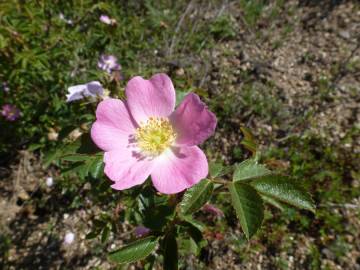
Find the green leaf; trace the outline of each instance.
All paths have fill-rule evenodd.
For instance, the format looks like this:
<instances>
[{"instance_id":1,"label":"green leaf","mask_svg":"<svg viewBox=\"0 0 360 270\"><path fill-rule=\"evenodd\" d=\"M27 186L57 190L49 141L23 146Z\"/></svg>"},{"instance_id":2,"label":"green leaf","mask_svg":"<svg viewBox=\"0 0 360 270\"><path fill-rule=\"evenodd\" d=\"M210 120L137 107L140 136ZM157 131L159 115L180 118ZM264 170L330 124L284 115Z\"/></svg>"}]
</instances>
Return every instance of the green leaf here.
<instances>
[{"instance_id":1,"label":"green leaf","mask_svg":"<svg viewBox=\"0 0 360 270\"><path fill-rule=\"evenodd\" d=\"M180 204L180 210L183 215L187 215L197 211L198 210L209 200L213 190L214 186L212 182L206 179L204 179L199 183L186 191Z\"/></svg>"},{"instance_id":2,"label":"green leaf","mask_svg":"<svg viewBox=\"0 0 360 270\"><path fill-rule=\"evenodd\" d=\"M206 226L201 222L197 220L193 219L193 217L191 216L184 216L183 218L186 222L190 224L196 228L201 232L203 232L205 230Z\"/></svg>"},{"instance_id":3,"label":"green leaf","mask_svg":"<svg viewBox=\"0 0 360 270\"><path fill-rule=\"evenodd\" d=\"M241 142L242 145L247 149L252 152L253 156L256 154L257 148L257 143L255 140L253 135L249 129L245 127L241 127L240 129L242 132L244 136L244 138Z\"/></svg>"},{"instance_id":4,"label":"green leaf","mask_svg":"<svg viewBox=\"0 0 360 270\"><path fill-rule=\"evenodd\" d=\"M83 164L79 166L77 172L78 176L82 179L84 179L88 176L89 170L89 162L85 162L87 163L81 163Z\"/></svg>"},{"instance_id":5,"label":"green leaf","mask_svg":"<svg viewBox=\"0 0 360 270\"><path fill-rule=\"evenodd\" d=\"M96 237L100 234L100 230L96 230L92 231L86 235L86 239L92 239Z\"/></svg>"},{"instance_id":6,"label":"green leaf","mask_svg":"<svg viewBox=\"0 0 360 270\"><path fill-rule=\"evenodd\" d=\"M158 238L154 236L150 236L133 242L126 246L116 251L110 253L108 257L111 261L122 264L125 263L129 263L144 259L145 258L151 254L154 250L158 243Z\"/></svg>"},{"instance_id":7,"label":"green leaf","mask_svg":"<svg viewBox=\"0 0 360 270\"><path fill-rule=\"evenodd\" d=\"M152 270L154 268L155 260L156 262L156 257L153 255L149 256L148 257L144 265L144 270Z\"/></svg>"},{"instance_id":8,"label":"green leaf","mask_svg":"<svg viewBox=\"0 0 360 270\"><path fill-rule=\"evenodd\" d=\"M77 162L79 163L74 163L68 168L62 171L62 175L65 176L72 175L70 174L74 173L78 174L81 178L82 180L86 175L85 176L86 167L87 167L85 163L81 162Z\"/></svg>"},{"instance_id":9,"label":"green leaf","mask_svg":"<svg viewBox=\"0 0 360 270\"><path fill-rule=\"evenodd\" d=\"M242 145L247 149L252 152L253 156L256 154L257 147L256 144L255 144L252 142L246 139L243 139L241 142Z\"/></svg>"},{"instance_id":10,"label":"green leaf","mask_svg":"<svg viewBox=\"0 0 360 270\"><path fill-rule=\"evenodd\" d=\"M192 254L196 256L200 255L201 249L194 240L193 238L182 238L179 247L180 245L179 249L182 256L187 256L188 254Z\"/></svg>"},{"instance_id":11,"label":"green leaf","mask_svg":"<svg viewBox=\"0 0 360 270\"><path fill-rule=\"evenodd\" d=\"M58 149L56 149L52 151L45 154L45 155L44 159L43 164L46 169L52 162L58 158L61 153L62 152Z\"/></svg>"},{"instance_id":12,"label":"green leaf","mask_svg":"<svg viewBox=\"0 0 360 270\"><path fill-rule=\"evenodd\" d=\"M182 102L185 97L189 92L179 91L181 90L176 90L176 106L177 106Z\"/></svg>"},{"instance_id":13,"label":"green leaf","mask_svg":"<svg viewBox=\"0 0 360 270\"><path fill-rule=\"evenodd\" d=\"M189 222L185 221L181 223L181 226L183 226L189 235L189 236L195 240L195 242L200 242L203 238L202 231L196 226Z\"/></svg>"},{"instance_id":14,"label":"green leaf","mask_svg":"<svg viewBox=\"0 0 360 270\"><path fill-rule=\"evenodd\" d=\"M210 176L214 178L218 176L221 172L223 168L223 165L221 163L217 163L211 162L209 165L209 172Z\"/></svg>"},{"instance_id":15,"label":"green leaf","mask_svg":"<svg viewBox=\"0 0 360 270\"><path fill-rule=\"evenodd\" d=\"M223 164L216 162L211 162L209 165L209 173L212 178L220 177L230 172L231 171L231 167L227 167L223 166Z\"/></svg>"},{"instance_id":16,"label":"green leaf","mask_svg":"<svg viewBox=\"0 0 360 270\"><path fill-rule=\"evenodd\" d=\"M43 144L38 143L40 144L33 143L35 144L31 144L28 148L27 150L30 151L34 151L44 146L43 145Z\"/></svg>"},{"instance_id":17,"label":"green leaf","mask_svg":"<svg viewBox=\"0 0 360 270\"><path fill-rule=\"evenodd\" d=\"M189 251L197 255L198 255L202 248L206 246L207 246L207 242L203 237L203 235L201 229L196 226L198 225L185 221L181 223L181 226L185 229L187 233L190 237L188 244L192 251L188 250Z\"/></svg>"},{"instance_id":18,"label":"green leaf","mask_svg":"<svg viewBox=\"0 0 360 270\"><path fill-rule=\"evenodd\" d=\"M269 196L262 194L261 195L261 196L264 202L267 203L271 204L272 205L282 211L284 211L286 207L282 202L280 202L273 198Z\"/></svg>"},{"instance_id":19,"label":"green leaf","mask_svg":"<svg viewBox=\"0 0 360 270\"><path fill-rule=\"evenodd\" d=\"M101 239L101 243L105 243L107 241L110 234L110 229L107 225L103 230L102 232Z\"/></svg>"},{"instance_id":20,"label":"green leaf","mask_svg":"<svg viewBox=\"0 0 360 270\"><path fill-rule=\"evenodd\" d=\"M73 154L75 155L70 155L64 156L63 155L62 160L67 161L74 162L85 161L91 158L91 156L79 154Z\"/></svg>"},{"instance_id":21,"label":"green leaf","mask_svg":"<svg viewBox=\"0 0 360 270\"><path fill-rule=\"evenodd\" d=\"M151 207L153 208L147 208L143 213L143 222L144 226L154 231L161 231L166 224L173 218L174 214L174 207L171 207L167 205L155 205Z\"/></svg>"},{"instance_id":22,"label":"green leaf","mask_svg":"<svg viewBox=\"0 0 360 270\"><path fill-rule=\"evenodd\" d=\"M271 171L266 168L266 167L262 165L257 163L254 159L248 159L236 165L233 177L233 181L244 181L249 180L255 178L262 177L262 176L271 174Z\"/></svg>"},{"instance_id":23,"label":"green leaf","mask_svg":"<svg viewBox=\"0 0 360 270\"><path fill-rule=\"evenodd\" d=\"M166 270L177 270L178 268L178 248L176 238L176 236L174 232L169 232L165 237L162 244L163 246L163 252L164 258L163 269Z\"/></svg>"},{"instance_id":24,"label":"green leaf","mask_svg":"<svg viewBox=\"0 0 360 270\"><path fill-rule=\"evenodd\" d=\"M89 172L94 178L98 178L101 174L103 171L104 165L103 161L103 157L102 155L100 156L96 156L92 161L89 166Z\"/></svg>"},{"instance_id":25,"label":"green leaf","mask_svg":"<svg viewBox=\"0 0 360 270\"><path fill-rule=\"evenodd\" d=\"M253 181L251 184L257 191L268 196L296 207L306 209L315 212L315 206L310 195L301 187L296 184L289 178L284 176L274 175L269 175Z\"/></svg>"},{"instance_id":26,"label":"green leaf","mask_svg":"<svg viewBox=\"0 0 360 270\"><path fill-rule=\"evenodd\" d=\"M231 196L233 206L235 209L238 217L240 221L241 226L247 238L250 239L257 231L260 227L262 223L264 217L264 213L263 202L260 196L254 188L246 184L239 182L229 183L229 189Z\"/></svg>"},{"instance_id":27,"label":"green leaf","mask_svg":"<svg viewBox=\"0 0 360 270\"><path fill-rule=\"evenodd\" d=\"M141 216L141 221L145 227L149 228L153 231L162 231L163 227L174 217L175 211L175 205L169 205L167 196L159 196L154 193L152 187L149 185L141 189L141 193L137 196L137 201L139 213Z\"/></svg>"}]
</instances>

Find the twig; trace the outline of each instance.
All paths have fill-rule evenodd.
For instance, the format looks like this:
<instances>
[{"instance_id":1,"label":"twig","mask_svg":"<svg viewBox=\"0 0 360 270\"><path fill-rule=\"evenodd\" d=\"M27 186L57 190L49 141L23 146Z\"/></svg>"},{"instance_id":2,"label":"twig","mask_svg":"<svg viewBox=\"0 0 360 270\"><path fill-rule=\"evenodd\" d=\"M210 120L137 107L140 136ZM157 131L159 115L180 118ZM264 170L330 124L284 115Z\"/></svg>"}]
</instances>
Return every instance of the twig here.
<instances>
[{"instance_id":1,"label":"twig","mask_svg":"<svg viewBox=\"0 0 360 270\"><path fill-rule=\"evenodd\" d=\"M171 56L173 52L174 47L176 42L177 35L181 27L186 16L190 11L192 8L193 4L195 1L193 0L189 2L186 9L180 18L175 29L175 32L172 38L172 39L168 52L168 56Z\"/></svg>"},{"instance_id":2,"label":"twig","mask_svg":"<svg viewBox=\"0 0 360 270\"><path fill-rule=\"evenodd\" d=\"M320 204L319 207L323 207L330 208L328 207L335 208L333 207L337 208L354 209L358 209L360 206L359 204L346 203L342 204L338 204L329 202L330 203Z\"/></svg>"},{"instance_id":3,"label":"twig","mask_svg":"<svg viewBox=\"0 0 360 270\"><path fill-rule=\"evenodd\" d=\"M346 74L346 67L355 54L358 49L359 51L360 47L360 34L357 38L358 42L356 47L352 50L350 54L342 63L339 71L335 77L332 81L332 87L334 87Z\"/></svg>"},{"instance_id":4,"label":"twig","mask_svg":"<svg viewBox=\"0 0 360 270\"><path fill-rule=\"evenodd\" d=\"M198 85L199 88L202 88L208 75L209 71L211 67L211 64L208 63L211 61L205 61L205 69L204 74L201 79L199 84ZM222 5L220 9L216 15L213 19L213 21L214 21L221 16L228 6L228 1L225 1ZM213 47L210 51L210 58L211 60L213 53L214 49ZM221 39L218 41L219 43L223 41L223 39Z\"/></svg>"},{"instance_id":5,"label":"twig","mask_svg":"<svg viewBox=\"0 0 360 270\"><path fill-rule=\"evenodd\" d=\"M211 181L218 184L226 185L230 182L220 179L210 179L210 181Z\"/></svg>"},{"instance_id":6,"label":"twig","mask_svg":"<svg viewBox=\"0 0 360 270\"><path fill-rule=\"evenodd\" d=\"M13 184L13 195L11 199L11 203L15 203L17 199L17 192L20 181L21 169L22 171L24 157L21 158L23 159L19 162L19 166L16 175L16 177Z\"/></svg>"}]
</instances>

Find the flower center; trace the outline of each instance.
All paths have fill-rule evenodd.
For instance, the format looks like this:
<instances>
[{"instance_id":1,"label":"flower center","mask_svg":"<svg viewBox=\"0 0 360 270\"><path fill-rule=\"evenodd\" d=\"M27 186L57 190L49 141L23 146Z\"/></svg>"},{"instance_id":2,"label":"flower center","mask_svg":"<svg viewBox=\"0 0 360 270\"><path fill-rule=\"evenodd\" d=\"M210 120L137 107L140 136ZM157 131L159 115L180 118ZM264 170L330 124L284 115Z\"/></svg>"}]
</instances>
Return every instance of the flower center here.
<instances>
[{"instance_id":1,"label":"flower center","mask_svg":"<svg viewBox=\"0 0 360 270\"><path fill-rule=\"evenodd\" d=\"M136 131L135 136L137 143L140 149L146 154L152 156L156 156L160 154L174 142L176 138L176 135L168 119L160 118L150 117L145 125L141 125Z\"/></svg>"}]
</instances>

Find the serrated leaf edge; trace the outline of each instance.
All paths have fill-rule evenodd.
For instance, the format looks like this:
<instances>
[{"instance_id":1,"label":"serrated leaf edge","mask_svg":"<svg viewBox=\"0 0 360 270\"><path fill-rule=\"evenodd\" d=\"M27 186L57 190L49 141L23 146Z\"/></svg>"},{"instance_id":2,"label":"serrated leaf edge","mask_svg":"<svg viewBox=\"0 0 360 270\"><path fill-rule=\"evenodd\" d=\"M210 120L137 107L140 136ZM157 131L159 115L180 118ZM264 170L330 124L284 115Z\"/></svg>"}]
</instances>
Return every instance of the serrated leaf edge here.
<instances>
[{"instance_id":1,"label":"serrated leaf edge","mask_svg":"<svg viewBox=\"0 0 360 270\"><path fill-rule=\"evenodd\" d=\"M113 251L107 256L109 260L116 263L123 264L134 262L140 260L142 260L149 256L153 251L153 250L149 251L151 252L143 256L141 256L136 260L128 260L120 263L115 260L111 258L112 255L125 248L129 246L130 245L134 244L134 243L143 241L148 238L149 239L151 238L156 242L155 245L154 249L155 249L157 244L158 244L159 238L154 236L150 236L132 242L118 249Z\"/></svg>"},{"instance_id":2,"label":"serrated leaf edge","mask_svg":"<svg viewBox=\"0 0 360 270\"><path fill-rule=\"evenodd\" d=\"M301 207L297 207L299 206L290 203L286 201L281 199L282 198L277 198L272 195L268 194L266 194L263 192L257 189L256 188L256 187L250 184L256 191L262 195L264 195L282 203L284 203L287 205L289 205L295 207L299 209L304 209L312 212L315 213L316 209L315 201L314 200L311 194L307 191L301 186L295 183L288 182L288 183L293 185L307 195L310 199L313 206L313 208ZM287 177L283 175L272 174L269 175L274 176ZM253 180L255 181L260 179L263 177L259 177L256 179ZM270 176L268 175L263 175L266 176Z\"/></svg>"},{"instance_id":3,"label":"serrated leaf edge","mask_svg":"<svg viewBox=\"0 0 360 270\"><path fill-rule=\"evenodd\" d=\"M210 180L206 179L205 179L201 181L206 181L207 183L205 184L203 189L201 190L202 192L198 192L198 194L195 199L194 201L195 201L200 197L203 191L207 189L209 185L213 185L213 184ZM180 210L181 214L185 215L190 214L192 213L188 213L186 212L190 209L189 208L185 211L184 209L183 211L183 200L180 204ZM184 196L186 194L185 192Z\"/></svg>"},{"instance_id":4,"label":"serrated leaf edge","mask_svg":"<svg viewBox=\"0 0 360 270\"><path fill-rule=\"evenodd\" d=\"M261 199L261 204L264 212L264 209L264 202L259 193L255 188L245 183L237 183L237 184L250 186L251 187L256 191ZM247 239L249 241L250 239L248 227L246 225L246 231L242 228L244 232ZM260 224L259 226L253 234L254 235L258 232L262 225L264 220L264 213L263 214L262 219ZM228 185L229 191L231 186L235 185L235 182L233 182ZM236 209L233 205L233 207L235 210L236 215L240 221L240 218L237 213ZM230 192L231 194L231 191ZM242 227L242 224L241 226Z\"/></svg>"}]
</instances>

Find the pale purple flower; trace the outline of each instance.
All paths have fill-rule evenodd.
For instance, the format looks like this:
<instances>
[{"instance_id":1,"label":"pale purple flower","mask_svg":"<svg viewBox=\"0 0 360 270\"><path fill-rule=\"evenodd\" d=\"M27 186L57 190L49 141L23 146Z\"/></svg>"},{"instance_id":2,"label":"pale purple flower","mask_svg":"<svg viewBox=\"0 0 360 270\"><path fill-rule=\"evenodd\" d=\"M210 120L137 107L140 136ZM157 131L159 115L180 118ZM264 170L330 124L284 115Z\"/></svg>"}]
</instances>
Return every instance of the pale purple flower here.
<instances>
[{"instance_id":1,"label":"pale purple flower","mask_svg":"<svg viewBox=\"0 0 360 270\"><path fill-rule=\"evenodd\" d=\"M107 73L111 73L113 71L120 70L121 68L120 64L116 61L118 61L116 57L113 55L101 55L101 56L97 64L99 68L107 72Z\"/></svg>"},{"instance_id":2,"label":"pale purple flower","mask_svg":"<svg viewBox=\"0 0 360 270\"><path fill-rule=\"evenodd\" d=\"M206 212L218 217L223 217L224 215L223 211L220 209L211 204L207 204L203 206L202 211Z\"/></svg>"},{"instance_id":3,"label":"pale purple flower","mask_svg":"<svg viewBox=\"0 0 360 270\"><path fill-rule=\"evenodd\" d=\"M80 85L73 86L68 88L67 101L65 102L71 102L77 100L83 99L85 97L96 98L97 96L101 96L104 94L104 90L100 82L96 81L93 81L88 83Z\"/></svg>"},{"instance_id":4,"label":"pale purple flower","mask_svg":"<svg viewBox=\"0 0 360 270\"><path fill-rule=\"evenodd\" d=\"M6 104L2 106L1 115L8 121L14 121L20 117L20 110L14 105L8 104Z\"/></svg>"},{"instance_id":5,"label":"pale purple flower","mask_svg":"<svg viewBox=\"0 0 360 270\"><path fill-rule=\"evenodd\" d=\"M10 90L10 89L7 82L3 82L2 85L3 89L5 92L9 92Z\"/></svg>"},{"instance_id":6,"label":"pale purple flower","mask_svg":"<svg viewBox=\"0 0 360 270\"><path fill-rule=\"evenodd\" d=\"M101 15L99 19L102 22L108 25L114 25L116 24L116 20L106 15Z\"/></svg>"},{"instance_id":7,"label":"pale purple flower","mask_svg":"<svg viewBox=\"0 0 360 270\"><path fill-rule=\"evenodd\" d=\"M71 232L67 232L64 238L64 244L70 245L71 244L72 244L75 239L75 234Z\"/></svg>"},{"instance_id":8,"label":"pale purple flower","mask_svg":"<svg viewBox=\"0 0 360 270\"><path fill-rule=\"evenodd\" d=\"M151 230L149 228L142 226L137 226L134 231L136 237L141 237L147 235L149 233L150 233Z\"/></svg>"}]
</instances>

